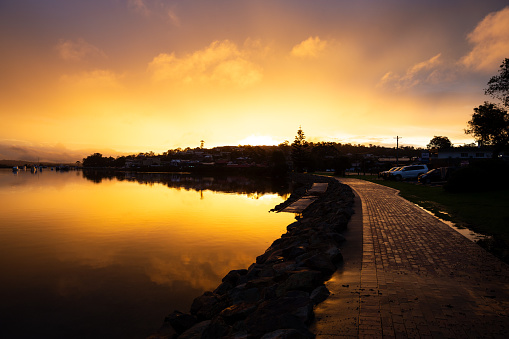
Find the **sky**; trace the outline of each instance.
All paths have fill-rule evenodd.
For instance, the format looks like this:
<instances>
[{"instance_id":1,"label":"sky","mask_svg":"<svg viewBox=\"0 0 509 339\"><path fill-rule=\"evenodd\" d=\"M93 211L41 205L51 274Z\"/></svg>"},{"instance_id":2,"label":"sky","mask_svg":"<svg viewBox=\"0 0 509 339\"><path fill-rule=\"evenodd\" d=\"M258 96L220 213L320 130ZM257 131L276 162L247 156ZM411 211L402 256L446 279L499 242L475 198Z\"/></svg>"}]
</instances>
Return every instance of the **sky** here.
<instances>
[{"instance_id":1,"label":"sky","mask_svg":"<svg viewBox=\"0 0 509 339\"><path fill-rule=\"evenodd\" d=\"M463 132L475 108L492 98L483 95L489 78L496 75L504 58L509 57L509 4L496 0L361 1L325 0L172 0L0 0L0 159L14 159L50 161L76 161L94 152L113 155L149 152L161 153L169 149L204 146L274 144L293 140L300 126L309 141L326 141L395 146L397 135L401 146L424 146L436 135L446 136L457 146L474 140Z\"/></svg>"}]
</instances>

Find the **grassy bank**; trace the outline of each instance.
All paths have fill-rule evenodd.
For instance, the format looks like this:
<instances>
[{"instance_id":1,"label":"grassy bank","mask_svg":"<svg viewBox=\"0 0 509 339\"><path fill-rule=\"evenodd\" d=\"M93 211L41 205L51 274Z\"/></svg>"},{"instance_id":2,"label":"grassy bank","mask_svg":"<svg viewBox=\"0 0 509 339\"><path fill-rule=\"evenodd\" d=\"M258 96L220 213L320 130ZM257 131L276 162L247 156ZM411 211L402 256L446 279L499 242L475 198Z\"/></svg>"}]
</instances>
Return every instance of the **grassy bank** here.
<instances>
[{"instance_id":1,"label":"grassy bank","mask_svg":"<svg viewBox=\"0 0 509 339\"><path fill-rule=\"evenodd\" d=\"M461 227L465 227L482 234L491 235L494 239L481 244L508 263L509 260L509 189L491 192L471 193L449 193L439 186L430 186L407 182L400 182L379 180L374 174L365 176L350 176L353 178L357 178L373 182L399 190L402 197L432 212L442 219L451 221Z\"/></svg>"}]
</instances>

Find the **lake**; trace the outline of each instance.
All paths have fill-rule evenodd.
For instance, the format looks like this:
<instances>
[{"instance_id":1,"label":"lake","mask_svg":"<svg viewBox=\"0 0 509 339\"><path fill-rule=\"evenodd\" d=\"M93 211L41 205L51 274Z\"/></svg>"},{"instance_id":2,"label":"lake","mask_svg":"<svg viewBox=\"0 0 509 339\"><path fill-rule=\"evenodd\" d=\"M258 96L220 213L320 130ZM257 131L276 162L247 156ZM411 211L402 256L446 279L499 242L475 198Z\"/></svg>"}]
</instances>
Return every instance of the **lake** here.
<instances>
[{"instance_id":1,"label":"lake","mask_svg":"<svg viewBox=\"0 0 509 339\"><path fill-rule=\"evenodd\" d=\"M193 299L219 285L223 276L233 269L247 268L276 239L286 232L286 226L295 220L291 213L269 213L270 209L284 200L291 190L287 183L248 177L200 177L183 174L153 173L120 173L110 174L76 171L60 172L47 168L35 173L0 169L0 268L2 277L0 281L0 337L85 338L144 338L158 329L166 315L175 310L188 312Z\"/></svg>"}]
</instances>

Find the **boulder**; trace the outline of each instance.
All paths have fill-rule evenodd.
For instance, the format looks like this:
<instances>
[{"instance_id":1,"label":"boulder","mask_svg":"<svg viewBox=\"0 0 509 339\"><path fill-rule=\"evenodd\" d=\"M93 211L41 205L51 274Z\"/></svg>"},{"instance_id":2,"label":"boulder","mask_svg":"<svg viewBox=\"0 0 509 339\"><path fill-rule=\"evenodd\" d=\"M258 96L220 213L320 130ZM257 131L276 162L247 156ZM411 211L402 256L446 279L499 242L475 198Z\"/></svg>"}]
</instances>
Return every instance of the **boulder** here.
<instances>
[{"instance_id":1,"label":"boulder","mask_svg":"<svg viewBox=\"0 0 509 339\"><path fill-rule=\"evenodd\" d=\"M229 291L228 291L227 295L231 301L232 305L243 303L243 302L250 303L255 303L259 301L260 297L260 291L257 287L247 289L245 284L236 287Z\"/></svg>"},{"instance_id":2,"label":"boulder","mask_svg":"<svg viewBox=\"0 0 509 339\"><path fill-rule=\"evenodd\" d=\"M289 272L289 277L285 281L280 284L279 291L279 295L282 295L288 291L295 290L300 290L310 292L323 282L323 280L321 272L313 270L303 270L297 271Z\"/></svg>"},{"instance_id":3,"label":"boulder","mask_svg":"<svg viewBox=\"0 0 509 339\"><path fill-rule=\"evenodd\" d=\"M300 331L307 332L307 325L313 317L313 306L311 300L306 297L299 297L293 298L287 297L283 297L272 300L265 301L258 307L256 311L247 317L245 323L248 333L256 337L281 329L294 329Z\"/></svg>"},{"instance_id":4,"label":"boulder","mask_svg":"<svg viewBox=\"0 0 509 339\"><path fill-rule=\"evenodd\" d=\"M205 292L201 297L195 298L191 306L191 314L195 315L199 320L210 319L221 312L225 308L229 306L229 300L226 295L222 296L217 295L212 292Z\"/></svg>"},{"instance_id":5,"label":"boulder","mask_svg":"<svg viewBox=\"0 0 509 339\"><path fill-rule=\"evenodd\" d=\"M235 286L228 281L224 281L226 282L221 283L214 291L213 293L219 295L223 295L233 288Z\"/></svg>"},{"instance_id":6,"label":"boulder","mask_svg":"<svg viewBox=\"0 0 509 339\"><path fill-rule=\"evenodd\" d=\"M282 250L282 255L285 259L290 260L294 259L299 256L305 253L306 253L307 249L306 247L302 245L297 245L299 246L291 246Z\"/></svg>"},{"instance_id":7,"label":"boulder","mask_svg":"<svg viewBox=\"0 0 509 339\"><path fill-rule=\"evenodd\" d=\"M248 273L246 269L240 269L238 270L231 270L224 278L223 276L222 282L228 282L233 285L235 286L240 277Z\"/></svg>"},{"instance_id":8,"label":"boulder","mask_svg":"<svg viewBox=\"0 0 509 339\"><path fill-rule=\"evenodd\" d=\"M199 323L198 323L180 335L179 334L178 339L192 339L201 338L204 333L208 328L211 323L211 320L206 320Z\"/></svg>"},{"instance_id":9,"label":"boulder","mask_svg":"<svg viewBox=\"0 0 509 339\"><path fill-rule=\"evenodd\" d=\"M180 334L192 327L198 322L196 318L189 314L184 313L177 311L175 311L165 318L165 322L169 323L175 331L176 333Z\"/></svg>"},{"instance_id":10,"label":"boulder","mask_svg":"<svg viewBox=\"0 0 509 339\"><path fill-rule=\"evenodd\" d=\"M303 263L303 265L313 270L321 271L324 275L331 275L335 272L337 268L332 262L329 255L326 253L318 253L307 259Z\"/></svg>"},{"instance_id":11,"label":"boulder","mask_svg":"<svg viewBox=\"0 0 509 339\"><path fill-rule=\"evenodd\" d=\"M242 302L243 303L236 304L226 308L219 314L227 323L233 323L246 318L250 314L256 310L257 304L252 303L248 303Z\"/></svg>"},{"instance_id":12,"label":"boulder","mask_svg":"<svg viewBox=\"0 0 509 339\"><path fill-rule=\"evenodd\" d=\"M325 285L321 285L313 290L310 295L310 297L314 304L316 305L327 299L330 294L330 292Z\"/></svg>"}]
</instances>

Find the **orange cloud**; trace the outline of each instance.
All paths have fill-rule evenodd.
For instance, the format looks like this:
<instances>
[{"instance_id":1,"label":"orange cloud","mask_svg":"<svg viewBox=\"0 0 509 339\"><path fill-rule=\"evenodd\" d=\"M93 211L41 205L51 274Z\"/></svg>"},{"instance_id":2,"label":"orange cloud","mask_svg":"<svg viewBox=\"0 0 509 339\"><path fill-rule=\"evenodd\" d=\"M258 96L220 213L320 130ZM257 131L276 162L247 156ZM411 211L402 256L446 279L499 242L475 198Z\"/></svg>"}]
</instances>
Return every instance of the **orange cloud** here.
<instances>
[{"instance_id":1,"label":"orange cloud","mask_svg":"<svg viewBox=\"0 0 509 339\"><path fill-rule=\"evenodd\" d=\"M227 40L222 41L215 41L206 48L180 58L172 54L161 53L150 62L148 69L152 75L152 79L156 81L174 80L189 84L205 84L209 83L228 84L232 84L244 87L252 85L261 81L263 76L261 67L249 60L249 52L241 50L233 43Z\"/></svg>"},{"instance_id":2,"label":"orange cloud","mask_svg":"<svg viewBox=\"0 0 509 339\"><path fill-rule=\"evenodd\" d=\"M172 23L173 24L178 27L180 26L180 20L175 11L173 10L168 10L168 17Z\"/></svg>"},{"instance_id":3,"label":"orange cloud","mask_svg":"<svg viewBox=\"0 0 509 339\"><path fill-rule=\"evenodd\" d=\"M144 0L128 0L128 8L145 16L147 16L151 13L148 7L148 6Z\"/></svg>"},{"instance_id":4,"label":"orange cloud","mask_svg":"<svg viewBox=\"0 0 509 339\"><path fill-rule=\"evenodd\" d=\"M88 57L98 57L105 58L106 54L101 50L93 45L88 43L84 39L79 39L75 41L61 39L56 47L60 57L66 61L80 61Z\"/></svg>"},{"instance_id":5,"label":"orange cloud","mask_svg":"<svg viewBox=\"0 0 509 339\"><path fill-rule=\"evenodd\" d=\"M303 41L299 44L293 47L291 53L293 56L306 58L307 57L312 57L312 58L316 57L325 49L327 45L327 41L323 41L318 37L309 37L308 39Z\"/></svg>"},{"instance_id":6,"label":"orange cloud","mask_svg":"<svg viewBox=\"0 0 509 339\"><path fill-rule=\"evenodd\" d=\"M472 50L460 60L462 64L470 68L483 71L491 71L499 66L502 60L509 55L509 7L506 7L499 11L488 14L468 36L468 40L473 46Z\"/></svg>"},{"instance_id":7,"label":"orange cloud","mask_svg":"<svg viewBox=\"0 0 509 339\"><path fill-rule=\"evenodd\" d=\"M121 86L120 77L113 72L108 70L96 70L88 72L82 72L77 74L69 75L64 75L60 78L61 82L67 85L89 88L113 88Z\"/></svg>"},{"instance_id":8,"label":"orange cloud","mask_svg":"<svg viewBox=\"0 0 509 339\"><path fill-rule=\"evenodd\" d=\"M437 68L441 63L440 59L441 55L440 53L427 60L416 64L408 69L407 70L404 75L398 75L388 71L381 79L378 85L380 87L386 87L393 88L399 91L400 90L408 89L424 82L433 82L437 77Z\"/></svg>"}]
</instances>

